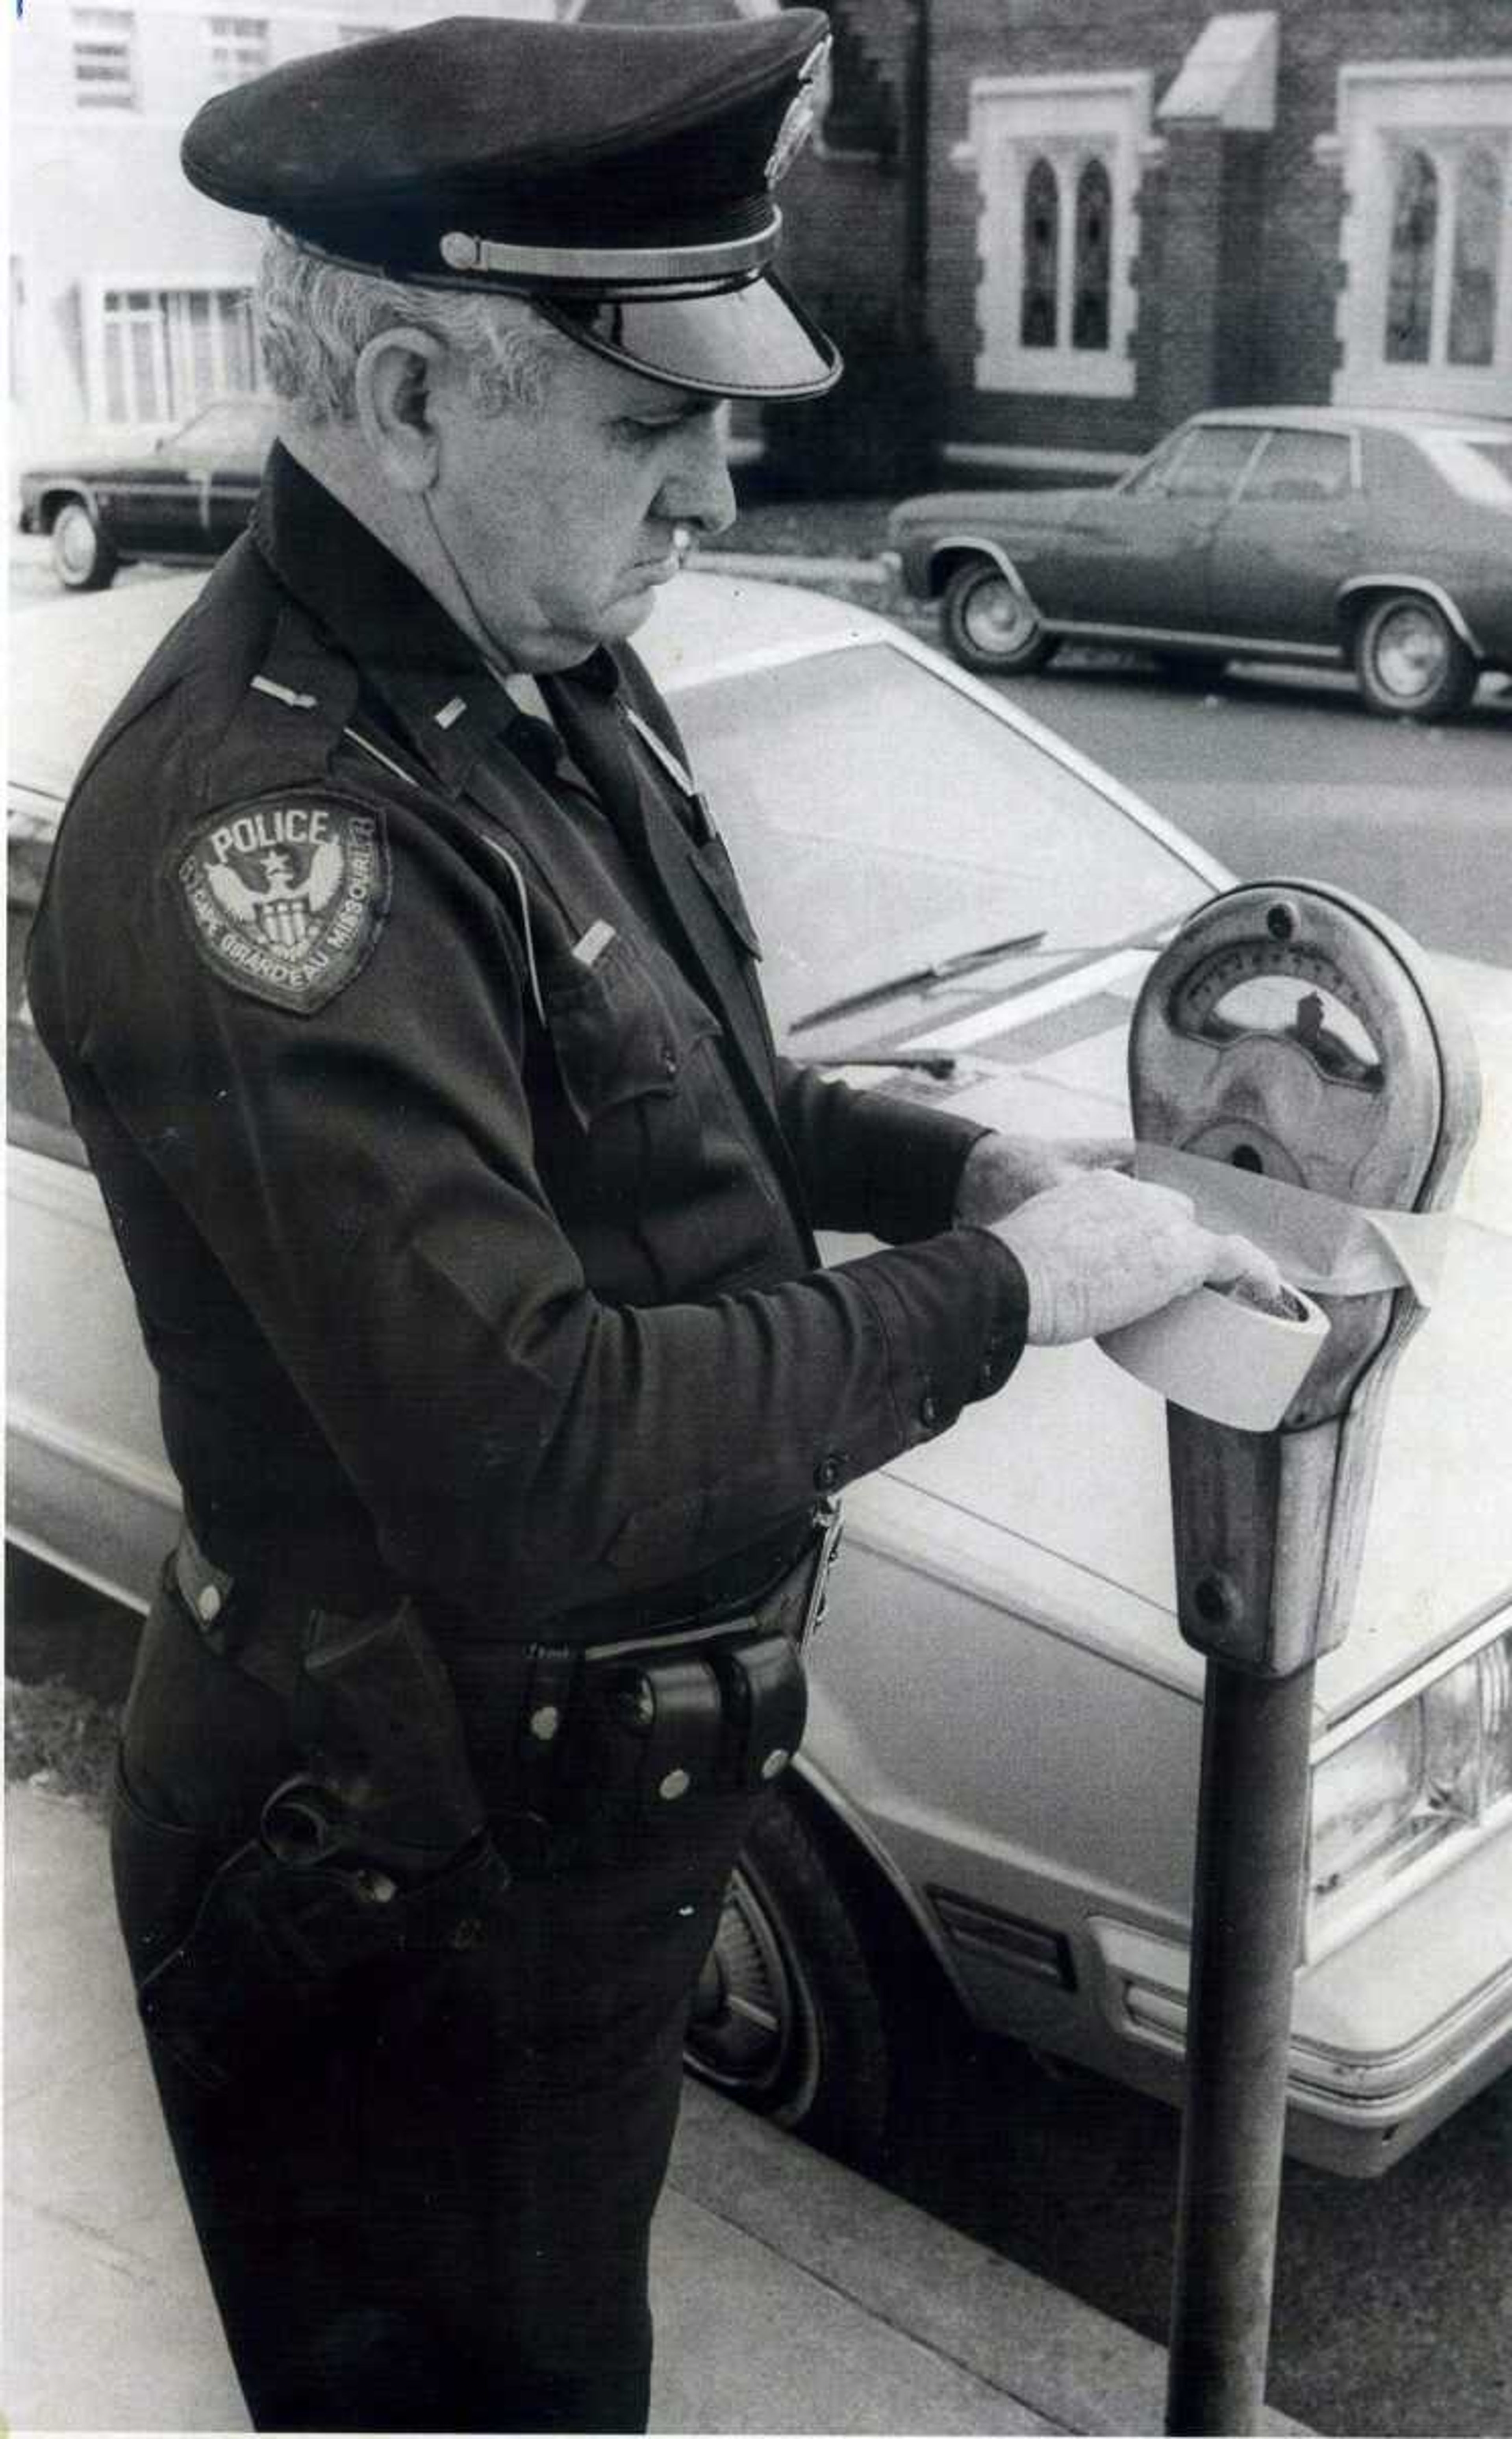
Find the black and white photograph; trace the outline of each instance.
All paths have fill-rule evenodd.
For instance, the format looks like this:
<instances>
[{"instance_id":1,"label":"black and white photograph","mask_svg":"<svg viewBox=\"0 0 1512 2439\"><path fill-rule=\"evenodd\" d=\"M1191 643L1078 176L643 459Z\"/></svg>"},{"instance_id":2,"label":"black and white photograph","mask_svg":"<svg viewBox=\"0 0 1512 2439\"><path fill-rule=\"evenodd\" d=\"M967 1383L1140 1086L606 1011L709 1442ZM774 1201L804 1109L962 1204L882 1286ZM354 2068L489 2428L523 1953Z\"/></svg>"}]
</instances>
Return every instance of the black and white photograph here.
<instances>
[{"instance_id":1,"label":"black and white photograph","mask_svg":"<svg viewBox=\"0 0 1512 2439\"><path fill-rule=\"evenodd\" d=\"M1488 0L14 0L9 25L3 2427L100 2433L1512 2434L1512 9Z\"/></svg>"}]
</instances>

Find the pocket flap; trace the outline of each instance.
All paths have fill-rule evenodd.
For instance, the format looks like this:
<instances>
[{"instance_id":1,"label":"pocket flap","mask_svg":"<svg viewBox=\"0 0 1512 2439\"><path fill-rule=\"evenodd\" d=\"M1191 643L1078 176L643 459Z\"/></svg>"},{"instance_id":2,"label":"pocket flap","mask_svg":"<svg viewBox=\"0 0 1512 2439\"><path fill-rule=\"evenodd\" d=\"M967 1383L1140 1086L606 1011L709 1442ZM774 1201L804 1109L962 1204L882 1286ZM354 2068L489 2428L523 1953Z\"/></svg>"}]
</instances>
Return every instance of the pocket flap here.
<instances>
[{"instance_id":1,"label":"pocket flap","mask_svg":"<svg viewBox=\"0 0 1512 2439\"><path fill-rule=\"evenodd\" d=\"M620 935L615 935L589 968L564 958L542 975L546 1017L565 1095L578 1122L586 1130L600 1113L624 1102L649 1095L676 1094L686 1059L697 1041L720 1030L714 1017L686 987L664 985Z\"/></svg>"}]
</instances>

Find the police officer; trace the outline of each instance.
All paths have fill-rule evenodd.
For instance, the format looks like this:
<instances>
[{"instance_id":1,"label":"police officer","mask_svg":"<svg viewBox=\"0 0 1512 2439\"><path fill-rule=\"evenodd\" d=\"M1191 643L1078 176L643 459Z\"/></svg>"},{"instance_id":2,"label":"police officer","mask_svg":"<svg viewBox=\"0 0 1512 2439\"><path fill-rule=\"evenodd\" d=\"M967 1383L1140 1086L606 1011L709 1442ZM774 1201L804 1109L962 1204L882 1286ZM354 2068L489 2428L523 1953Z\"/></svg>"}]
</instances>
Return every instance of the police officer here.
<instances>
[{"instance_id":1,"label":"police officer","mask_svg":"<svg viewBox=\"0 0 1512 2439\"><path fill-rule=\"evenodd\" d=\"M686 2006L744 1831L802 1728L801 1633L824 1568L819 1503L1004 1385L1023 1345L1100 1331L1208 1278L1270 1274L1260 1255L1199 1230L1182 1201L1114 1173L1117 1150L1024 1143L822 1079L774 1054L739 888L671 721L627 642L692 543L733 513L715 416L722 400L818 394L838 358L774 276L776 182L802 135L826 22L793 8L767 19L671 31L454 19L287 65L209 102L187 132L184 166L205 194L271 222L258 299L267 366L285 411L254 522L128 696L91 756L63 824L32 952L32 1002L101 1185L137 1302L187 1522L147 1627L125 1727L115 1845L119 1905L178 2162L250 2411L258 2428L639 2429L648 2409L647 2233L672 2136ZM409 1727L391 1687L345 1748L319 1669L400 1615L439 1665L482 1819L379 1841ZM287 1838L270 1860L269 1794L293 1783L317 1838L334 1803L353 1868L306 1879L326 1910L291 1911ZM883 1249L821 1271L818 1227L871 1231ZM227 2045L208 2061L183 2034L183 1993Z\"/></svg>"}]
</instances>

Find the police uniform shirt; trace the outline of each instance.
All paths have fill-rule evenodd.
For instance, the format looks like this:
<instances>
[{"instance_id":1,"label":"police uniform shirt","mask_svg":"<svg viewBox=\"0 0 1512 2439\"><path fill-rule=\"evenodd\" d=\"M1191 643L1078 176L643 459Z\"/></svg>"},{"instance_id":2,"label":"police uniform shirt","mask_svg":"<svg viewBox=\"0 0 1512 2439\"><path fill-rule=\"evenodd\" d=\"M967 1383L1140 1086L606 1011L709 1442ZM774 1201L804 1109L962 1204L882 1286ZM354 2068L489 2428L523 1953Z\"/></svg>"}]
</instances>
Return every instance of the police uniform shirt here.
<instances>
[{"instance_id":1,"label":"police uniform shirt","mask_svg":"<svg viewBox=\"0 0 1512 2439\"><path fill-rule=\"evenodd\" d=\"M760 998L750 922L719 839L702 834L670 771L686 758L665 708L627 647L543 685L561 740L554 754L419 583L279 449L254 522L144 672L93 753L63 821L32 950L32 1004L102 1187L159 1377L166 1442L204 1546L230 1569L276 1548L281 1572L340 1607L412 1588L438 1624L563 1636L604 1603L667 1615L783 1536L794 1541L815 1499L949 1424L966 1401L1001 1386L1023 1342L1023 1273L995 1237L950 1225L962 1161L979 1130L939 1113L849 1091L775 1055ZM870 1230L887 1249L822 1271L812 1229Z\"/></svg>"}]
</instances>

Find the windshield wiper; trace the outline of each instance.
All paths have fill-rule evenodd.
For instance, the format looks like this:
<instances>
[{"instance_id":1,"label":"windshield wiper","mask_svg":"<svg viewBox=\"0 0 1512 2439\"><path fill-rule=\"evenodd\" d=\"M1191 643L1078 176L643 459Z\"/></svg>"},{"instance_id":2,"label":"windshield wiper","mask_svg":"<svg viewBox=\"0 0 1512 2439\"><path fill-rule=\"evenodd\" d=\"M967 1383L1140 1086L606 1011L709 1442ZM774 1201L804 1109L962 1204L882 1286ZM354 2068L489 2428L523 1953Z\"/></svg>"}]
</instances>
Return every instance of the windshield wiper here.
<instances>
[{"instance_id":1,"label":"windshield wiper","mask_svg":"<svg viewBox=\"0 0 1512 2439\"><path fill-rule=\"evenodd\" d=\"M831 1001L797 1019L789 1029L793 1035L837 1017L880 1005L925 986L957 979L1010 954L1025 952L1039 947L1048 935L1042 927L957 953Z\"/></svg>"}]
</instances>

